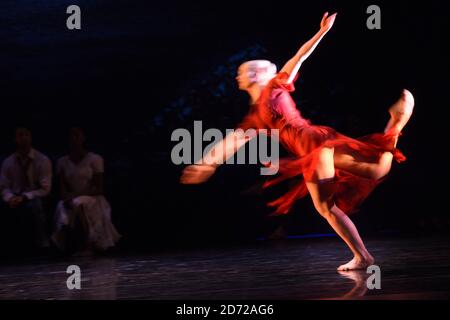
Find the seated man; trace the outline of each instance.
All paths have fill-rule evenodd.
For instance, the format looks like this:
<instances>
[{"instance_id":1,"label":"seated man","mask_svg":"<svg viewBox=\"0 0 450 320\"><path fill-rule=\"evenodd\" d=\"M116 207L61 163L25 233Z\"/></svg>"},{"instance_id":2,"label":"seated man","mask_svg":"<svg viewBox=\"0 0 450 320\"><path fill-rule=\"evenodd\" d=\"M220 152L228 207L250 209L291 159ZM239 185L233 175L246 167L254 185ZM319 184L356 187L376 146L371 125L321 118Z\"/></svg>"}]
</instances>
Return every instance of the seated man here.
<instances>
[{"instance_id":1,"label":"seated man","mask_svg":"<svg viewBox=\"0 0 450 320\"><path fill-rule=\"evenodd\" d=\"M16 152L5 159L2 165L0 181L1 193L6 213L7 227L11 237L16 237L10 245L13 247L27 239L30 234L26 231L29 227L32 231L33 241L36 248L41 249L49 247L46 218L41 199L49 194L51 187L52 172L49 158L32 148L32 135L30 129L23 127L17 127L15 132Z\"/></svg>"}]
</instances>

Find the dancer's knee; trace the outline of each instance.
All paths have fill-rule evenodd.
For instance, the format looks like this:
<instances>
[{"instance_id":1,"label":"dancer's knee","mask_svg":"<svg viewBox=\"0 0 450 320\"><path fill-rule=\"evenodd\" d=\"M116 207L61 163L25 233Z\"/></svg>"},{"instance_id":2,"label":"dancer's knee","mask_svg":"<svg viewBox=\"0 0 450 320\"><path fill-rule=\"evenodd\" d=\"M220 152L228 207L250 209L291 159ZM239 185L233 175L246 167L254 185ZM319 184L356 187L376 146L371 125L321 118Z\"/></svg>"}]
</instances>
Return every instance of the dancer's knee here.
<instances>
[{"instance_id":1,"label":"dancer's knee","mask_svg":"<svg viewBox=\"0 0 450 320\"><path fill-rule=\"evenodd\" d=\"M317 211L324 219L329 220L335 218L335 215L331 210L327 209L318 209L316 208Z\"/></svg>"},{"instance_id":2,"label":"dancer's knee","mask_svg":"<svg viewBox=\"0 0 450 320\"><path fill-rule=\"evenodd\" d=\"M370 173L370 178L373 180L378 180L383 178L390 172L391 166L390 164L385 164L381 165L377 165Z\"/></svg>"},{"instance_id":3,"label":"dancer's knee","mask_svg":"<svg viewBox=\"0 0 450 320\"><path fill-rule=\"evenodd\" d=\"M323 202L325 203L315 204L315 208L318 213L324 218L327 220L334 218L335 214L331 209L332 206L331 203Z\"/></svg>"}]
</instances>

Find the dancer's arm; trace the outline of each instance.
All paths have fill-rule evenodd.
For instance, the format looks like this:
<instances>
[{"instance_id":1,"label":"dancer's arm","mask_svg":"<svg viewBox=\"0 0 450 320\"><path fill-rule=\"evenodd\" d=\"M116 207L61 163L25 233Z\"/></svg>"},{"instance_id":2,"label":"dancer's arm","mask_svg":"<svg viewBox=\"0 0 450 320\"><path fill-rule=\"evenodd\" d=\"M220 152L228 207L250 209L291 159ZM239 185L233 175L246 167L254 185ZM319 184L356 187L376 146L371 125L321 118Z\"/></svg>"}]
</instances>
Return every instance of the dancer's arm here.
<instances>
[{"instance_id":1,"label":"dancer's arm","mask_svg":"<svg viewBox=\"0 0 450 320\"><path fill-rule=\"evenodd\" d=\"M256 130L254 135L249 136L242 130L234 130L227 134L225 138L217 143L205 154L203 158L196 162L196 164L202 164L213 165L217 167L222 164L226 162L226 160L233 156L243 145L256 136Z\"/></svg>"},{"instance_id":2,"label":"dancer's arm","mask_svg":"<svg viewBox=\"0 0 450 320\"><path fill-rule=\"evenodd\" d=\"M280 72L286 72L289 76L287 83L292 83L296 76L299 70L302 63L307 59L317 46L321 40L325 35L332 27L336 17L336 13L328 17L328 12L326 12L323 17L320 25L320 29L310 40L303 44L294 57L289 60L284 66Z\"/></svg>"},{"instance_id":3,"label":"dancer's arm","mask_svg":"<svg viewBox=\"0 0 450 320\"><path fill-rule=\"evenodd\" d=\"M217 143L199 160L193 165L186 167L183 172L180 182L183 184L198 184L206 181L213 175L217 167L226 162L226 160L233 156L242 146L256 136L249 136L239 129L231 132L222 140Z\"/></svg>"}]
</instances>

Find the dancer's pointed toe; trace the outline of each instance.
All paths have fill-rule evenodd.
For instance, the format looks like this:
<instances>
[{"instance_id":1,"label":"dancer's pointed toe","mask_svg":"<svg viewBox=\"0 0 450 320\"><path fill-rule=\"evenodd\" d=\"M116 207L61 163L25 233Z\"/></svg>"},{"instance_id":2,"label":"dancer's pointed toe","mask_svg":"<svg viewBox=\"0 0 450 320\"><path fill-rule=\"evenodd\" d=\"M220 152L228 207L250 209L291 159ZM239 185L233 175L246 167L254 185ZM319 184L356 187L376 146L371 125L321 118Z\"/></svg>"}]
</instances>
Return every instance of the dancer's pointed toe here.
<instances>
[{"instance_id":1,"label":"dancer's pointed toe","mask_svg":"<svg viewBox=\"0 0 450 320\"><path fill-rule=\"evenodd\" d=\"M414 97L412 93L406 89L404 89L402 93L402 99L404 102L404 107L403 105L404 111L403 109L404 114L409 115L409 117L412 113L414 108L415 102L415 101Z\"/></svg>"},{"instance_id":2,"label":"dancer's pointed toe","mask_svg":"<svg viewBox=\"0 0 450 320\"><path fill-rule=\"evenodd\" d=\"M402 98L410 104L414 105L414 97L412 93L408 90L407 89L403 89L402 96Z\"/></svg>"},{"instance_id":3,"label":"dancer's pointed toe","mask_svg":"<svg viewBox=\"0 0 450 320\"><path fill-rule=\"evenodd\" d=\"M400 99L389 109L389 112L394 120L394 121L398 121L405 120L404 117L409 117L412 113L414 108L415 102L414 97L411 92L406 89L403 89Z\"/></svg>"},{"instance_id":4,"label":"dancer's pointed toe","mask_svg":"<svg viewBox=\"0 0 450 320\"><path fill-rule=\"evenodd\" d=\"M393 105L391 107L389 110L391 117L384 132L386 132L393 130L398 134L399 134L409 120L412 114L414 109L415 101L413 94L407 89L403 89L400 99Z\"/></svg>"}]
</instances>

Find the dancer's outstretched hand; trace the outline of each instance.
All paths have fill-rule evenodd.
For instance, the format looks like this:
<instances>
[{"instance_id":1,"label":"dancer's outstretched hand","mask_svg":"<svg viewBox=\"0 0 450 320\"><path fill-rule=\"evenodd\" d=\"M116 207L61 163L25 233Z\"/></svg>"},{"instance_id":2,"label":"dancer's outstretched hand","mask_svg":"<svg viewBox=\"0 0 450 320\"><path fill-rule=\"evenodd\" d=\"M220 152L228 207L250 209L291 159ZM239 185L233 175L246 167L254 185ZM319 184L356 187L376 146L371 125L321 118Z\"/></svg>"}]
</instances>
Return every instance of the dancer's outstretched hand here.
<instances>
[{"instance_id":1,"label":"dancer's outstretched hand","mask_svg":"<svg viewBox=\"0 0 450 320\"><path fill-rule=\"evenodd\" d=\"M334 15L328 16L328 14L330 13L326 12L323 17L321 22L320 26L322 30L329 31L332 27L336 18L337 13L332 14Z\"/></svg>"},{"instance_id":2,"label":"dancer's outstretched hand","mask_svg":"<svg viewBox=\"0 0 450 320\"><path fill-rule=\"evenodd\" d=\"M183 173L180 179L180 183L185 184L198 184L202 183L206 181L215 173L216 169L214 166L206 165L191 165L186 167L183 171Z\"/></svg>"}]
</instances>

